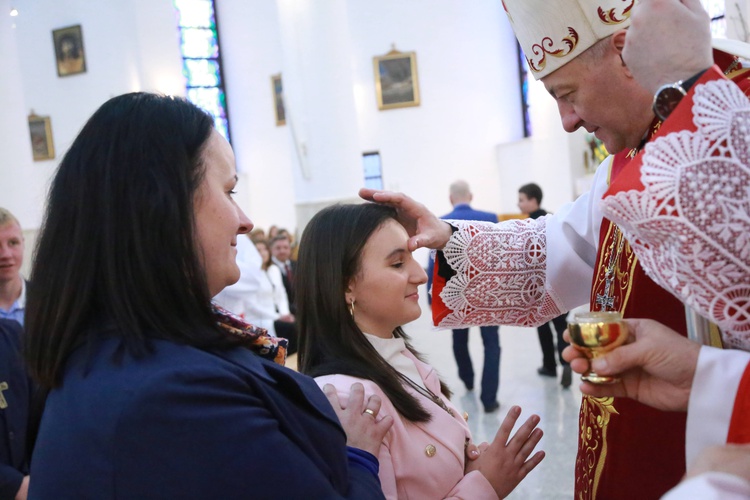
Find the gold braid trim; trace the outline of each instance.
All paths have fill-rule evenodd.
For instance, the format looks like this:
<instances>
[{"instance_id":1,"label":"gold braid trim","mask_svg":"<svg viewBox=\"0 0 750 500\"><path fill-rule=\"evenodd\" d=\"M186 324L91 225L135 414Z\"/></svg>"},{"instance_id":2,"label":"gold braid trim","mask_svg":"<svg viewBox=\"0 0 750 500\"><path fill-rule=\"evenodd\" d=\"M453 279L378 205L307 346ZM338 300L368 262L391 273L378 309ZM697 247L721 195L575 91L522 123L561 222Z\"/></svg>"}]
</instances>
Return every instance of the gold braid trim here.
<instances>
[{"instance_id":1,"label":"gold braid trim","mask_svg":"<svg viewBox=\"0 0 750 500\"><path fill-rule=\"evenodd\" d=\"M614 406L614 398L596 398L585 395L582 402L582 409L580 423L580 444L579 449L583 451L583 455L578 459L585 461L582 480L585 487L581 488L579 500L584 500L596 498L599 479L605 463L607 454L607 428L612 414L619 414ZM601 449L597 460L599 448Z\"/></svg>"}]
</instances>

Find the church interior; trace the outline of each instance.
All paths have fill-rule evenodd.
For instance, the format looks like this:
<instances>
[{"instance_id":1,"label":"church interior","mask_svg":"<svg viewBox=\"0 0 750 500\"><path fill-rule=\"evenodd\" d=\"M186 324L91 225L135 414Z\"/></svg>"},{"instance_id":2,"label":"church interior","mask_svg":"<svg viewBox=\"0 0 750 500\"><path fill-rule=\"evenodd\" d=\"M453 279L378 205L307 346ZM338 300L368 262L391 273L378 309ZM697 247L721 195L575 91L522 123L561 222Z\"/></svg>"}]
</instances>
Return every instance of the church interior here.
<instances>
[{"instance_id":1,"label":"church interior","mask_svg":"<svg viewBox=\"0 0 750 500\"><path fill-rule=\"evenodd\" d=\"M339 202L356 202L359 188L368 186L406 193L439 215L450 211L449 184L459 179L469 182L476 207L508 217L518 216L518 186L534 181L544 190L544 209L554 212L586 190L603 152L591 134L581 128L570 135L563 130L555 102L527 70L500 0L377 0L105 0L0 0L0 190L0 205L17 215L26 241L23 275L29 275L35 238L41 226L48 186L59 162L89 116L107 99L128 92L145 91L192 98L215 113L216 125L233 147L239 179L236 201L258 228L284 227L298 240L307 222L321 208ZM521 405L525 415L539 414L545 435L538 447L548 456L508 498L571 499L581 394L575 374L571 388L562 389L558 379L537 375L541 356L535 328L501 327L500 411L485 414L475 391L466 391L457 374L449 330L434 329L424 287L420 288L421 317L404 328L454 392L453 402L467 411L475 441L491 440L511 405ZM725 36L741 39L750 1L726 2ZM470 348L475 364L481 365L483 350L479 332L471 329ZM420 248L416 256L427 268L428 252ZM725 1L704 4L723 8Z\"/></svg>"}]
</instances>

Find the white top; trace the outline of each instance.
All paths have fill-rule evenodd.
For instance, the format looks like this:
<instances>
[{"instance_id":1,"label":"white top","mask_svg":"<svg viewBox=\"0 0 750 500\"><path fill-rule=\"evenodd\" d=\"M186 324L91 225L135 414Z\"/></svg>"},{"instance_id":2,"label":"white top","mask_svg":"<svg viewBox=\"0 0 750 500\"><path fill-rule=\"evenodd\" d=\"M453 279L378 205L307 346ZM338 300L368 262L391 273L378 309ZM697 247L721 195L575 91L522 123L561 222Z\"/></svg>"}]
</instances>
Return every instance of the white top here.
<instances>
[{"instance_id":1,"label":"white top","mask_svg":"<svg viewBox=\"0 0 750 500\"><path fill-rule=\"evenodd\" d=\"M254 301L254 296L258 289L261 276L261 257L257 249L250 239L240 234L237 239L237 254L236 261L240 271L240 277L238 282L225 288L212 299L220 306L240 316L244 316L245 304Z\"/></svg>"},{"instance_id":2,"label":"white top","mask_svg":"<svg viewBox=\"0 0 750 500\"><path fill-rule=\"evenodd\" d=\"M393 337L386 339L370 334L364 333L365 337L372 345L384 360L400 373L408 378L421 388L426 389L421 377L413 361L405 356L402 352L406 350L404 339Z\"/></svg>"},{"instance_id":3,"label":"white top","mask_svg":"<svg viewBox=\"0 0 750 500\"><path fill-rule=\"evenodd\" d=\"M254 296L254 300L252 304L246 304L245 311L245 319L249 322L257 326L267 329L270 335L275 336L275 332L274 321L285 315L290 314L288 300L281 276L281 272L277 266L272 265L265 271L261 271L261 276L258 289Z\"/></svg>"},{"instance_id":4,"label":"white top","mask_svg":"<svg viewBox=\"0 0 750 500\"><path fill-rule=\"evenodd\" d=\"M262 259L256 247L247 237L239 236L237 242L237 263L240 270L240 278L238 282L227 287L214 297L214 302L255 325L267 329L270 334L275 336L274 321L282 315L289 314L289 307L280 272L276 266L270 266L266 273L261 269Z\"/></svg>"}]
</instances>

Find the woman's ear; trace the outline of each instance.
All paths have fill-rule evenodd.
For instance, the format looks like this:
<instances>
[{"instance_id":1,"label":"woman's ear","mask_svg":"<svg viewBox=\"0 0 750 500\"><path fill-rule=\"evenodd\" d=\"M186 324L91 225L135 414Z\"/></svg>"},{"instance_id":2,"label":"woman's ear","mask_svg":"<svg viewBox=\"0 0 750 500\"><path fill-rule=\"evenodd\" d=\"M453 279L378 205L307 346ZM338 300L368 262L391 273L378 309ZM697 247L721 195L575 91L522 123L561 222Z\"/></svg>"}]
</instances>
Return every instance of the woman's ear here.
<instances>
[{"instance_id":1,"label":"woman's ear","mask_svg":"<svg viewBox=\"0 0 750 500\"><path fill-rule=\"evenodd\" d=\"M355 299L354 286L353 280L352 280L345 290L345 300L347 304L351 304Z\"/></svg>"}]
</instances>

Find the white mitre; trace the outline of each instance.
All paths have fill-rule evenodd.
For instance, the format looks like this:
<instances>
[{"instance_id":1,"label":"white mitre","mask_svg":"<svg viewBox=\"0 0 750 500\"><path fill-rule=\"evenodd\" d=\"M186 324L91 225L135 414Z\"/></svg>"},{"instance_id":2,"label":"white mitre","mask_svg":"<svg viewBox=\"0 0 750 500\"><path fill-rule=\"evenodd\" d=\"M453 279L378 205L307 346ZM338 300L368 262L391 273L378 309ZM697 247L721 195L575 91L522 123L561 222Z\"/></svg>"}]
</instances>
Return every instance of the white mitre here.
<instances>
[{"instance_id":1,"label":"white mitre","mask_svg":"<svg viewBox=\"0 0 750 500\"><path fill-rule=\"evenodd\" d=\"M582 53L597 42L630 25L630 13L636 0L503 0L504 7L520 45L526 57L532 74L538 80L558 69Z\"/></svg>"}]
</instances>

